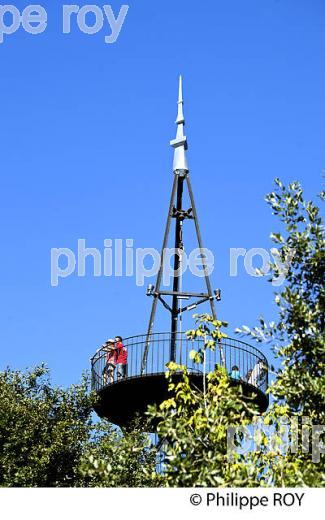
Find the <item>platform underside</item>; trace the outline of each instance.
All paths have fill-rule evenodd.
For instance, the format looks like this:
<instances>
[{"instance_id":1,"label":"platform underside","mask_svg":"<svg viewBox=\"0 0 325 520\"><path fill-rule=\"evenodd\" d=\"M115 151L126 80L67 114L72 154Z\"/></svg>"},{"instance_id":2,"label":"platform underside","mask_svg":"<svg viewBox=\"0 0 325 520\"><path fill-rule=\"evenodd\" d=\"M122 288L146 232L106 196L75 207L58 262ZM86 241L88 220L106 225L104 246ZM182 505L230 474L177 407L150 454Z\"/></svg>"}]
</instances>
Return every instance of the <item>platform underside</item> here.
<instances>
[{"instance_id":1,"label":"platform underside","mask_svg":"<svg viewBox=\"0 0 325 520\"><path fill-rule=\"evenodd\" d=\"M159 404L171 396L168 392L168 383L164 372L155 374L128 378L109 385L98 392L99 400L94 409L100 417L104 417L114 424L123 427L127 426L136 416L144 418L148 405ZM267 409L268 405L268 397L261 391L249 383L233 381L234 385L242 384L244 396L251 397L254 393L255 397L254 400L258 406L261 413ZM191 374L190 378L193 384L202 390L203 382L202 374ZM182 376L181 374L173 376L174 381L180 380Z\"/></svg>"}]
</instances>

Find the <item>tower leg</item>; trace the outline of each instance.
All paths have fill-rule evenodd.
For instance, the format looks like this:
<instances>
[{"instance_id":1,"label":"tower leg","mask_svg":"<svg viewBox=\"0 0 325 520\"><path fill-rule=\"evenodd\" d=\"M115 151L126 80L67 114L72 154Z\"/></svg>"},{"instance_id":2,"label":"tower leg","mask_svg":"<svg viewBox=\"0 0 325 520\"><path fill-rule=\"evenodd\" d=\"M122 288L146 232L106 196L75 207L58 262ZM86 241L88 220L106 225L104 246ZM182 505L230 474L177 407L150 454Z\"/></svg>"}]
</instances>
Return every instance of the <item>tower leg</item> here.
<instances>
[{"instance_id":1,"label":"tower leg","mask_svg":"<svg viewBox=\"0 0 325 520\"><path fill-rule=\"evenodd\" d=\"M192 209L195 225L198 242L199 247L202 259L202 263L204 271L205 280L208 294L210 298L210 306L212 315L215 321L217 318L214 297L212 291L210 280L204 254L202 239L200 229L196 207L194 197L190 180L189 173L186 178L187 185L191 203ZM222 346L219 340L219 346L221 362L224 367L225 365L225 358Z\"/></svg>"},{"instance_id":2,"label":"tower leg","mask_svg":"<svg viewBox=\"0 0 325 520\"><path fill-rule=\"evenodd\" d=\"M165 231L162 248L160 260L160 265L157 277L155 292L157 292L160 290L161 282L163 274L165 251L167 247L170 230L171 222L173 211L175 197L179 178L178 174L175 174L174 177L171 197L169 207L166 226ZM158 295L155 295L154 298L150 317L147 332L147 337L141 367L141 374L145 373L150 342L150 336L152 332L154 323L158 300Z\"/></svg>"}]
</instances>

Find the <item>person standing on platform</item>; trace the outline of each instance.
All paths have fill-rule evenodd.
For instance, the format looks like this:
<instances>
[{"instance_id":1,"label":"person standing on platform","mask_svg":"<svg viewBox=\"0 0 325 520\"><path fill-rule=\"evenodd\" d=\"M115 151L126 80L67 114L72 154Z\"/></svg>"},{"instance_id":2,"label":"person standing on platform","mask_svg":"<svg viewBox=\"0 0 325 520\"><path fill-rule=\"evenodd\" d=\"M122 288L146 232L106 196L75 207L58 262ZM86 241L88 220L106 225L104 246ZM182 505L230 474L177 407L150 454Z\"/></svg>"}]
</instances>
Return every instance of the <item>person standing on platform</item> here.
<instances>
[{"instance_id":1,"label":"person standing on platform","mask_svg":"<svg viewBox=\"0 0 325 520\"><path fill-rule=\"evenodd\" d=\"M124 379L127 375L127 348L123 345L123 341L121 336L116 336L115 339L116 362L117 378L117 380Z\"/></svg>"},{"instance_id":2,"label":"person standing on platform","mask_svg":"<svg viewBox=\"0 0 325 520\"><path fill-rule=\"evenodd\" d=\"M239 381L241 380L241 375L239 369L237 365L233 365L235 366L232 366L232 369L229 375L232 379Z\"/></svg>"},{"instance_id":3,"label":"person standing on platform","mask_svg":"<svg viewBox=\"0 0 325 520\"><path fill-rule=\"evenodd\" d=\"M114 381L114 372L116 367L117 361L117 353L115 348L114 341L113 339L109 339L106 343L106 349L105 347L106 355L106 365L104 369L104 384L113 383Z\"/></svg>"}]
</instances>

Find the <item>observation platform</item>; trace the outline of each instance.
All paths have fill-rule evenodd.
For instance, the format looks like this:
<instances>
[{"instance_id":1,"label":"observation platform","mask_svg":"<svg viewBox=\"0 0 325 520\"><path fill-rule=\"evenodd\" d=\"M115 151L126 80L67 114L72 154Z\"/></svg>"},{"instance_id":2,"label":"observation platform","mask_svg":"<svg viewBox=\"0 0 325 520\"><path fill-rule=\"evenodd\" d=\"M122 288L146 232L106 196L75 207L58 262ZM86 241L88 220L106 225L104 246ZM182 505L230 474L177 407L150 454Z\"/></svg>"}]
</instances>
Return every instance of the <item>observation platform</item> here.
<instances>
[{"instance_id":1,"label":"observation platform","mask_svg":"<svg viewBox=\"0 0 325 520\"><path fill-rule=\"evenodd\" d=\"M123 344L127 348L128 358L125 377L118 378L118 374L116 368L109 381L105 371L107 355L104 347L98 350L91 361L92 379L92 387L97 392L99 399L94 411L101 417L106 417L109 421L122 427L127 425L137 414L144 415L149 404L159 404L168 397L168 383L165 376L166 366L170 360L171 332L166 333L154 333L150 335L147 361L143 369L142 364L146 346L148 342L148 335L135 336L124 339ZM266 357L256 348L240 340L228 338L224 338L221 343L217 345L214 351L206 349L206 357L205 370L206 374L214 370L216 365L223 365L221 358L220 347L222 347L224 361L227 372L231 374L232 366L238 366L240 375L240 380L231 379L232 384L242 384L244 396L250 397L255 394L255 400L261 413L268 408L268 397L266 393L268 385L268 365ZM186 333L176 333L176 363L187 365L193 384L202 390L203 384L203 366L190 359L189 354L192 349L197 350L203 346L203 339L199 338L194 340L188 339ZM176 381L181 378L181 373L174 375Z\"/></svg>"}]
</instances>

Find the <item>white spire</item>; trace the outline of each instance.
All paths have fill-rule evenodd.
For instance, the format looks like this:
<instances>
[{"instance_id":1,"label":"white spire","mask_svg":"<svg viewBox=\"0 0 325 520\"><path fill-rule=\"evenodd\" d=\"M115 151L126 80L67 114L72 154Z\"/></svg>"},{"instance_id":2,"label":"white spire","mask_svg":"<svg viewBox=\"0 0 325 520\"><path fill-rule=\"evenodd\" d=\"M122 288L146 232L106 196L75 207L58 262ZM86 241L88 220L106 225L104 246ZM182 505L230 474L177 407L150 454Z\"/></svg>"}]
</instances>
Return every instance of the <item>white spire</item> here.
<instances>
[{"instance_id":1,"label":"white spire","mask_svg":"<svg viewBox=\"0 0 325 520\"><path fill-rule=\"evenodd\" d=\"M182 78L180 75L179 82L178 114L176 122L177 126L177 130L176 139L169 142L174 149L174 161L173 168L174 172L181 172L186 173L189 171L187 159L186 155L186 151L188 148L187 139L184 133L184 128L185 122L183 110L183 97Z\"/></svg>"}]
</instances>

